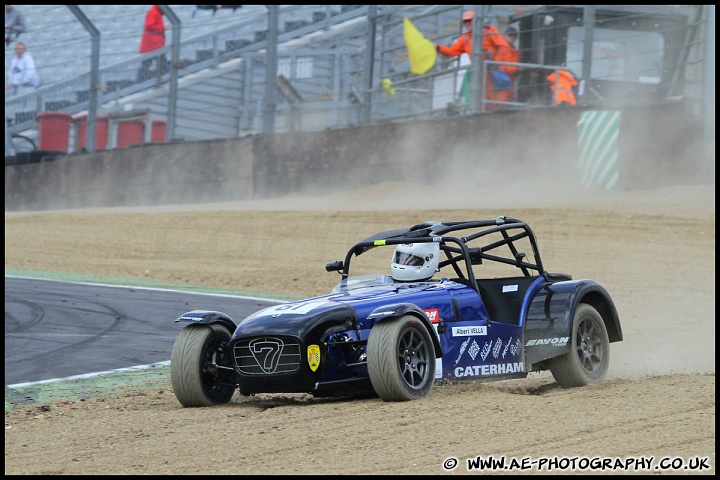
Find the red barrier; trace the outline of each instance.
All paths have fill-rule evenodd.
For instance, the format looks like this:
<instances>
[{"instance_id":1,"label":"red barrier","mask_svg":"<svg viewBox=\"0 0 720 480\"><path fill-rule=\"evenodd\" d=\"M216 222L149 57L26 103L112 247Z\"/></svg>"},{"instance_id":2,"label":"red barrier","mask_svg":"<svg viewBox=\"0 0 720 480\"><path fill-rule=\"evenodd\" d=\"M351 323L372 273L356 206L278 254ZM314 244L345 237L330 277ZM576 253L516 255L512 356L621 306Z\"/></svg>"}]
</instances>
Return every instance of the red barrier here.
<instances>
[{"instance_id":1,"label":"red barrier","mask_svg":"<svg viewBox=\"0 0 720 480\"><path fill-rule=\"evenodd\" d=\"M166 126L167 122L164 120L152 120L151 142L157 142L162 143L166 142Z\"/></svg>"},{"instance_id":2,"label":"red barrier","mask_svg":"<svg viewBox=\"0 0 720 480\"><path fill-rule=\"evenodd\" d=\"M86 142L88 125L87 124L87 115L81 115L72 119L75 126L75 130L76 134L75 139L75 152L79 152L86 148L87 144ZM96 115L96 129L95 150L102 150L106 148L108 136L108 120L107 116L100 115Z\"/></svg>"},{"instance_id":3,"label":"red barrier","mask_svg":"<svg viewBox=\"0 0 720 480\"><path fill-rule=\"evenodd\" d=\"M142 145L144 142L144 134L145 124L143 120L130 120L123 122L119 122L117 128L117 148L123 148L134 145Z\"/></svg>"},{"instance_id":4,"label":"red barrier","mask_svg":"<svg viewBox=\"0 0 720 480\"><path fill-rule=\"evenodd\" d=\"M39 113L36 117L38 125L38 148L41 150L68 152L70 131L72 117L69 113L54 111L47 111Z\"/></svg>"}]
</instances>

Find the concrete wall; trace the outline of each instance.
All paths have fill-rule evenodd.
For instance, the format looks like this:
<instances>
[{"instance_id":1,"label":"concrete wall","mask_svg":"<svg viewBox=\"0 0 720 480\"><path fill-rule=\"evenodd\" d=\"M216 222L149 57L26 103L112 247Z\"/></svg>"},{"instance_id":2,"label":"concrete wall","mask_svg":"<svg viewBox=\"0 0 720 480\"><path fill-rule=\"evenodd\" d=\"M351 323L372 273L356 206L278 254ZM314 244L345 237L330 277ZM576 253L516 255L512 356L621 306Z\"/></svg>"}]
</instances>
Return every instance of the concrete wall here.
<instances>
[{"instance_id":1,"label":"concrete wall","mask_svg":"<svg viewBox=\"0 0 720 480\"><path fill-rule=\"evenodd\" d=\"M52 161L5 167L5 211L195 203L271 197L291 192L322 193L365 186L384 181L416 181L431 183L441 178L462 180L469 176L485 176L480 181L506 181L520 177L548 182L555 176L571 177L577 173L577 125L581 109L543 109L448 117L436 120L376 125L355 128L186 143L155 144L60 157ZM701 155L701 129L696 119L685 112L681 105L622 111L620 142L620 188L633 189L675 184L714 182L714 176L709 180Z\"/></svg>"}]
</instances>

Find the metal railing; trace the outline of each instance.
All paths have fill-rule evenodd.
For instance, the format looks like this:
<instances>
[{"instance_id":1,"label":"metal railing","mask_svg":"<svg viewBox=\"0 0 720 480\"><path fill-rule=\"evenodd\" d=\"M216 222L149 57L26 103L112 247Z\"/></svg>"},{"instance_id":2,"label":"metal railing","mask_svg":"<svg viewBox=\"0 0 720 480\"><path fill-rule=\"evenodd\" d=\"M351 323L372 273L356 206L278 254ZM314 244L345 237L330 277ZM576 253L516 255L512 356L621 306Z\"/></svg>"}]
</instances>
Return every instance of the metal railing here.
<instances>
[{"instance_id":1,"label":"metal railing","mask_svg":"<svg viewBox=\"0 0 720 480\"><path fill-rule=\"evenodd\" d=\"M450 43L462 32L458 20L465 6L460 5L436 6L382 6L371 17L367 6L347 10L277 34L277 97L274 101L275 131L314 131L369 123L429 118L488 111L490 106L519 110L554 104L543 76L567 66L526 62L514 64L525 71L542 70L543 77L531 77L521 86L528 90L546 90L543 99L518 97L517 101L503 102L487 99L480 84L477 110L460 97L460 83L469 68L453 60L442 59L425 75L410 75L402 28L403 17L408 17L435 43ZM255 38L240 38L238 24L179 42L178 62L170 61L173 45L101 68L99 72L99 114L149 108L151 118L168 119L170 110L175 109L175 137L187 140L239 137L262 132L267 113L267 39L257 32ZM10 134L31 131L37 127L36 115L44 111L62 111L76 116L89 109L90 72L45 86L31 92L5 99ZM695 66L704 62L702 46L706 40L696 33L706 19L692 15L687 27L685 54L681 55L683 77L673 78L672 95L690 96L695 105L701 105L706 94L694 86L708 83ZM587 102L610 106L603 93L588 88ZM488 66L508 63L485 60L478 65L479 78L484 78ZM245 19L242 25L268 24L266 15ZM391 79L394 95L390 97L380 85L380 79ZM507 24L509 17L498 14L488 16L488 21ZM177 94L169 88L173 72L177 77ZM631 95L623 98L626 106L640 100ZM374 45L369 53L366 45Z\"/></svg>"}]
</instances>

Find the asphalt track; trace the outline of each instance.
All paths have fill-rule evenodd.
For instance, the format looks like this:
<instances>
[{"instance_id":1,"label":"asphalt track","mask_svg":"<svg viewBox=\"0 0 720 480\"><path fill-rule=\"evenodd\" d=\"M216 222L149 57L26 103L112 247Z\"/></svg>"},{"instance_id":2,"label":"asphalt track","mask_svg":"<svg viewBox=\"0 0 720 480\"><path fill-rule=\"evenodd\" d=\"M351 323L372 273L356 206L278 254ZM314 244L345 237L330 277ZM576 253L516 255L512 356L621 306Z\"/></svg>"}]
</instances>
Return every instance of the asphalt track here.
<instances>
[{"instance_id":1,"label":"asphalt track","mask_svg":"<svg viewBox=\"0 0 720 480\"><path fill-rule=\"evenodd\" d=\"M95 376L109 371L130 372L163 365L166 373L174 338L184 325L173 321L187 311L199 309L221 311L237 322L259 309L281 302L277 300L224 294L201 293L155 288L124 286L13 277L5 276L5 380L7 405L8 387L25 387L37 383L48 383L60 380Z\"/></svg>"}]
</instances>

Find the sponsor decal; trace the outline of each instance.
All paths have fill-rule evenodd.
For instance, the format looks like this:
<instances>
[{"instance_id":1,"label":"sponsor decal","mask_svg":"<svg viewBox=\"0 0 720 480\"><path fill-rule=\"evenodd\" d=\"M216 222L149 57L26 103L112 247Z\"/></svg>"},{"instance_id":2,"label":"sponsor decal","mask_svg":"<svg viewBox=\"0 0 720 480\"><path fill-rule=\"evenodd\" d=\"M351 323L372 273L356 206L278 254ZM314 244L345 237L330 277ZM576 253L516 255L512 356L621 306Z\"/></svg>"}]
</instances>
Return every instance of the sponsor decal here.
<instances>
[{"instance_id":1,"label":"sponsor decal","mask_svg":"<svg viewBox=\"0 0 720 480\"><path fill-rule=\"evenodd\" d=\"M467 327L452 327L452 336L464 336L483 335L487 335L487 326L469 326Z\"/></svg>"},{"instance_id":2,"label":"sponsor decal","mask_svg":"<svg viewBox=\"0 0 720 480\"><path fill-rule=\"evenodd\" d=\"M372 318L380 316L384 316L396 314L394 310L391 311L387 311L375 312L368 316L368 318Z\"/></svg>"},{"instance_id":3,"label":"sponsor decal","mask_svg":"<svg viewBox=\"0 0 720 480\"><path fill-rule=\"evenodd\" d=\"M483 361L486 359L489 353L492 346L492 341L487 341L484 345L481 351L481 357Z\"/></svg>"},{"instance_id":4,"label":"sponsor decal","mask_svg":"<svg viewBox=\"0 0 720 480\"><path fill-rule=\"evenodd\" d=\"M518 291L518 285L503 285L502 291L503 293L510 292L514 292Z\"/></svg>"},{"instance_id":5,"label":"sponsor decal","mask_svg":"<svg viewBox=\"0 0 720 480\"><path fill-rule=\"evenodd\" d=\"M520 341L519 337L511 346L510 349L512 355L516 355L519 353L521 344Z\"/></svg>"},{"instance_id":6,"label":"sponsor decal","mask_svg":"<svg viewBox=\"0 0 720 480\"><path fill-rule=\"evenodd\" d=\"M454 376L458 378L474 376L480 376L501 375L515 373L524 372L524 366L522 362L516 362L512 363L505 363L486 365L476 365L464 367L456 367L454 370Z\"/></svg>"},{"instance_id":7,"label":"sponsor decal","mask_svg":"<svg viewBox=\"0 0 720 480\"><path fill-rule=\"evenodd\" d=\"M462 356L469 343L471 339L467 338L461 345L459 353L455 361L456 366Z\"/></svg>"},{"instance_id":8,"label":"sponsor decal","mask_svg":"<svg viewBox=\"0 0 720 480\"><path fill-rule=\"evenodd\" d=\"M494 358L497 359L500 352L501 346L502 348L502 341L499 337L496 341L494 346L492 352Z\"/></svg>"},{"instance_id":9,"label":"sponsor decal","mask_svg":"<svg viewBox=\"0 0 720 480\"><path fill-rule=\"evenodd\" d=\"M480 347L476 340L472 338L467 338L461 345L459 353L455 361L455 365L458 364L463 354L467 348L468 353L474 361L480 351ZM467 347L469 343L469 348Z\"/></svg>"},{"instance_id":10,"label":"sponsor decal","mask_svg":"<svg viewBox=\"0 0 720 480\"><path fill-rule=\"evenodd\" d=\"M308 346L307 351L308 362L310 367L311 371L315 372L318 368L320 363L320 349L318 345L313 344Z\"/></svg>"},{"instance_id":11,"label":"sponsor decal","mask_svg":"<svg viewBox=\"0 0 720 480\"><path fill-rule=\"evenodd\" d=\"M469 348L468 352L472 360L476 360L475 359L480 350L479 344L473 339L472 343Z\"/></svg>"},{"instance_id":12,"label":"sponsor decal","mask_svg":"<svg viewBox=\"0 0 720 480\"><path fill-rule=\"evenodd\" d=\"M280 338L262 338L260 339L256 339L249 342L249 348L256 362L263 372L267 374L274 373L277 369L285 343Z\"/></svg>"},{"instance_id":13,"label":"sponsor decal","mask_svg":"<svg viewBox=\"0 0 720 480\"><path fill-rule=\"evenodd\" d=\"M559 346L563 346L567 345L570 340L570 337L554 337L552 338L536 339L530 340L524 345L528 346L545 345Z\"/></svg>"},{"instance_id":14,"label":"sponsor decal","mask_svg":"<svg viewBox=\"0 0 720 480\"><path fill-rule=\"evenodd\" d=\"M187 320L195 322L203 320L202 319L202 317L188 316L182 316L181 315L180 320Z\"/></svg>"},{"instance_id":15,"label":"sponsor decal","mask_svg":"<svg viewBox=\"0 0 720 480\"><path fill-rule=\"evenodd\" d=\"M503 360L505 358L512 341L512 337L510 337L510 338L505 346L504 350L503 348L502 356Z\"/></svg>"},{"instance_id":16,"label":"sponsor decal","mask_svg":"<svg viewBox=\"0 0 720 480\"><path fill-rule=\"evenodd\" d=\"M438 323L440 320L439 314L439 310L436 308L432 309L430 309L424 310L424 312L432 324L433 323Z\"/></svg>"}]
</instances>

